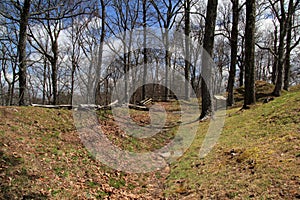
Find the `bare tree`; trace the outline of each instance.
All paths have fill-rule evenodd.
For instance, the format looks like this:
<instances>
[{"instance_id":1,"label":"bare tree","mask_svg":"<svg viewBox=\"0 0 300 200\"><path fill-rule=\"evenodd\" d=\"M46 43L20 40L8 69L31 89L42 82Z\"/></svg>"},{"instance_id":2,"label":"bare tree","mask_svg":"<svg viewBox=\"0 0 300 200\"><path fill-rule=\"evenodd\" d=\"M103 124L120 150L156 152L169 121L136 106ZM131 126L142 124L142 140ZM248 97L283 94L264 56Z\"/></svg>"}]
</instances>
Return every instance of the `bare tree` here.
<instances>
[{"instance_id":1,"label":"bare tree","mask_svg":"<svg viewBox=\"0 0 300 200\"><path fill-rule=\"evenodd\" d=\"M106 2L105 4L104 0L100 0L101 12L101 28L100 43L98 53L98 57L96 71L96 77L95 84L96 84L94 88L96 89L95 96L96 94L95 100L96 98L96 103L100 103L97 98L99 95L100 97L100 79L101 69L103 59L103 55L104 43L106 35Z\"/></svg>"},{"instance_id":2,"label":"bare tree","mask_svg":"<svg viewBox=\"0 0 300 200\"><path fill-rule=\"evenodd\" d=\"M53 100L52 102L54 105L58 103L58 77L59 45L59 37L62 31L68 27L68 19L81 15L85 14L87 10L82 10L79 6L85 2L83 1L65 2L64 0L60 0L52 1L48 0L43 4L39 4L35 5L35 10L42 10L36 16L32 17L35 23L40 25L40 26L46 33L49 37L50 41L51 51L47 51L45 47L47 46L44 42L44 40L39 40L35 35L34 29L30 28L31 46L47 58L51 65L51 76L53 96ZM45 5L45 8L40 7Z\"/></svg>"},{"instance_id":3,"label":"bare tree","mask_svg":"<svg viewBox=\"0 0 300 200\"><path fill-rule=\"evenodd\" d=\"M218 0L211 0L209 1L208 1L206 14L205 29L203 48L211 57L213 54L214 42L215 28L217 13ZM210 90L213 89L210 87L211 83L212 69L210 65L206 64L205 63L202 67L202 72L201 70L202 77L206 77L204 78L206 79L202 78L201 86L202 108L200 119L204 119L210 115L211 115L212 109L212 99L211 101L212 95ZM205 57L203 57L202 61L205 62Z\"/></svg>"},{"instance_id":4,"label":"bare tree","mask_svg":"<svg viewBox=\"0 0 300 200\"><path fill-rule=\"evenodd\" d=\"M101 11L96 10L93 16L85 22L87 24L82 27L82 30L79 35L78 44L80 46L80 50L82 54L79 59L77 65L79 83L84 85L80 88L85 88L85 91L81 91L83 95L84 102L89 103L95 103L96 98L98 99L98 87L100 83L96 83L96 79L101 82L100 77L101 79L101 65L98 64L101 60L100 56L102 56L101 48L101 43L102 33L102 24Z\"/></svg>"},{"instance_id":5,"label":"bare tree","mask_svg":"<svg viewBox=\"0 0 300 200\"><path fill-rule=\"evenodd\" d=\"M244 106L242 107L246 108L251 104L255 103L256 99L255 98L255 35L256 13L256 4L255 0L247 0L246 3L246 18L245 39L245 89Z\"/></svg>"},{"instance_id":6,"label":"bare tree","mask_svg":"<svg viewBox=\"0 0 300 200\"><path fill-rule=\"evenodd\" d=\"M190 11L191 13L191 0L185 0L184 5L184 10L185 32L185 66L184 70L185 78L185 100L189 100L190 98L189 83L190 85L190 64L191 60L190 53L191 43L190 45L191 40L190 36L191 30Z\"/></svg>"},{"instance_id":7,"label":"bare tree","mask_svg":"<svg viewBox=\"0 0 300 200\"><path fill-rule=\"evenodd\" d=\"M274 96L280 96L283 83L283 77L285 61L286 57L285 56L285 45L285 40L289 27L290 22L290 18L292 18L294 11L294 6L293 0L289 1L288 11L286 12L285 6L285 2L282 0L274 2L270 0L269 1L270 5L273 12L274 12L276 17L279 22L280 26L279 31L279 44L278 48L277 65L277 70L278 72L276 78L276 82L275 87L273 92ZM279 3L279 10L277 9L276 4ZM297 1L296 6L300 3Z\"/></svg>"},{"instance_id":8,"label":"bare tree","mask_svg":"<svg viewBox=\"0 0 300 200\"><path fill-rule=\"evenodd\" d=\"M231 0L232 4L232 10L233 14L232 21L232 26L230 42L231 46L231 58L228 84L227 88L228 94L227 104L228 106L232 106L234 102L234 98L233 93L234 95L234 89L233 91L235 81L236 67L237 62L238 38L238 31L239 11L239 0Z\"/></svg>"},{"instance_id":9,"label":"bare tree","mask_svg":"<svg viewBox=\"0 0 300 200\"><path fill-rule=\"evenodd\" d=\"M14 39L9 36L8 35L9 41L9 43L2 43L1 46L2 46L1 51L2 56L3 56L1 60L1 69L3 76L3 77L7 84L7 90L4 100L5 98L5 105L13 105L14 101L14 96L15 84L18 80L17 65L18 61L17 52L15 52L15 45L13 44L13 40Z\"/></svg>"},{"instance_id":10,"label":"bare tree","mask_svg":"<svg viewBox=\"0 0 300 200\"><path fill-rule=\"evenodd\" d=\"M19 105L22 105L21 106L26 104L24 95L25 95L26 89L26 85L27 63L26 45L27 41L27 31L30 14L31 0L27 0L21 1L23 2L13 0L9 2L2 2L3 6L2 5L2 10L0 11L0 15L4 17L5 18L17 23L19 27L18 40L17 46L18 56L18 63L19 73L18 71L19 79Z\"/></svg>"},{"instance_id":11,"label":"bare tree","mask_svg":"<svg viewBox=\"0 0 300 200\"><path fill-rule=\"evenodd\" d=\"M193 44L191 49L190 50L192 65L190 65L191 69L191 84L193 88L193 89L197 94L197 96L200 96L201 76L198 75L201 69L198 62L201 55L201 52L203 44L203 40L205 29L205 16L202 14L206 12L206 6L205 6L203 1L197 1L193 6L198 11L196 12L191 12L191 19L193 19L191 23L191 37L193 42L191 43Z\"/></svg>"},{"instance_id":12,"label":"bare tree","mask_svg":"<svg viewBox=\"0 0 300 200\"><path fill-rule=\"evenodd\" d=\"M69 38L70 42L68 49L69 57L71 64L71 74L70 93L70 104L72 104L75 87L75 74L76 72L79 68L81 55L82 53L81 44L82 46L83 41L81 40L83 36L82 35L84 32L84 30L88 24L90 20L81 20L78 18L76 18L75 17L71 19L71 27L68 31Z\"/></svg>"},{"instance_id":13,"label":"bare tree","mask_svg":"<svg viewBox=\"0 0 300 200\"><path fill-rule=\"evenodd\" d=\"M176 17L180 9L181 2L179 1L168 0L158 1L151 0L151 4L152 4L157 13L157 17L158 21L159 24L162 29L165 48L165 89L164 100L168 99L168 85L169 79L168 81L169 73L169 69L171 66L171 58L172 56L170 50L170 35L169 31L173 26L175 22Z\"/></svg>"},{"instance_id":14,"label":"bare tree","mask_svg":"<svg viewBox=\"0 0 300 200\"><path fill-rule=\"evenodd\" d=\"M283 88L284 90L288 90L290 85L290 77L291 63L290 65L291 59L291 52L300 42L300 37L296 38L296 41L294 45L292 47L292 42L293 22L293 18L295 18L295 16L296 10L300 2L299 0L298 0L294 5L293 0L290 0L288 10L286 26L287 31L286 44L286 50L284 68L284 84Z\"/></svg>"},{"instance_id":15,"label":"bare tree","mask_svg":"<svg viewBox=\"0 0 300 200\"><path fill-rule=\"evenodd\" d=\"M131 68L131 59L133 55L131 53L132 49L133 35L134 29L139 26L138 21L139 14L140 10L140 1L131 1L127 0L125 1L117 0L112 1L112 6L116 13L116 16L111 17L108 19L111 23L108 24L108 28L113 35L119 39L122 43L122 55L113 48L110 49L113 51L121 57L122 57L123 66L124 90L124 102L128 102L129 98L128 95L129 87L128 82L129 84L129 71Z\"/></svg>"},{"instance_id":16,"label":"bare tree","mask_svg":"<svg viewBox=\"0 0 300 200\"><path fill-rule=\"evenodd\" d=\"M28 23L30 15L30 10L31 0L24 0L24 3L20 10L21 14L20 21L19 20L20 25L19 40L18 44L19 64L19 105L25 105L25 100L24 96L26 89L26 73L27 75L26 68L27 67L26 60L26 51L27 35L27 31Z\"/></svg>"},{"instance_id":17,"label":"bare tree","mask_svg":"<svg viewBox=\"0 0 300 200\"><path fill-rule=\"evenodd\" d=\"M143 27L143 61L143 78L142 95L142 99L145 99L146 97L146 87L147 69L147 64L148 60L147 51L147 2L146 0L142 0L142 7L143 17L142 21Z\"/></svg>"}]
</instances>

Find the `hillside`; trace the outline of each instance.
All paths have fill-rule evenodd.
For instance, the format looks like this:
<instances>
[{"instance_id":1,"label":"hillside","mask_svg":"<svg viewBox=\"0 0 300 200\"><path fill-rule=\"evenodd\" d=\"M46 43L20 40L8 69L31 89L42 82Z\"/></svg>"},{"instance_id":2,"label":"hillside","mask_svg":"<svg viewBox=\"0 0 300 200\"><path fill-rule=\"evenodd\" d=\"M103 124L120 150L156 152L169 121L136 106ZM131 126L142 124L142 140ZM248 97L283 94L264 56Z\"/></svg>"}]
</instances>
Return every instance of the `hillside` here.
<instances>
[{"instance_id":1,"label":"hillside","mask_svg":"<svg viewBox=\"0 0 300 200\"><path fill-rule=\"evenodd\" d=\"M197 199L201 198L210 199L296 199L300 197L300 86L278 98L266 104L259 103L249 110L241 111L237 108L233 108L227 111L225 127L217 144L205 159L198 159L199 150L208 127L208 122L200 123L197 136L189 150L179 160L163 170L145 174L128 174L111 169L96 160L84 147L79 138L73 123L71 111L26 107L0 107L0 199ZM128 140L127 147L134 144L134 149L140 149L145 143L138 144L135 140ZM107 123L111 120L107 113L100 113ZM156 147L156 142L149 142L147 148ZM166 133L168 138L172 137L172 133ZM144 112L139 116L147 118ZM171 116L170 121L175 120ZM148 120L138 120L144 122Z\"/></svg>"},{"instance_id":2,"label":"hillside","mask_svg":"<svg viewBox=\"0 0 300 200\"><path fill-rule=\"evenodd\" d=\"M292 91L279 98L266 104L259 104L249 110L241 111L239 107L227 111L227 116L225 126L218 143L210 154L202 160L198 158L199 147L203 140L203 135L199 134L191 148L180 161L171 167L171 173L168 179L168 194L176 199L199 199L199 197L211 199L300 199L300 151L300 87L294 87ZM204 128L208 126L202 125Z\"/></svg>"}]
</instances>

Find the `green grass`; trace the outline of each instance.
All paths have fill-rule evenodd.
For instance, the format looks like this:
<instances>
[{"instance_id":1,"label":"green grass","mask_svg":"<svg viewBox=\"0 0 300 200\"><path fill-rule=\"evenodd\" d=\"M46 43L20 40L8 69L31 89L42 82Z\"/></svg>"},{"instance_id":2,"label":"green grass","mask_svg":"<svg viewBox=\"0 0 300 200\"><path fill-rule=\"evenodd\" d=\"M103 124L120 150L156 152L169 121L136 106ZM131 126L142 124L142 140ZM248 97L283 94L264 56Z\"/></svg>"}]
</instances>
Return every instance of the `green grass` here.
<instances>
[{"instance_id":1,"label":"green grass","mask_svg":"<svg viewBox=\"0 0 300 200\"><path fill-rule=\"evenodd\" d=\"M241 111L239 106L228 109L224 129L217 143L209 154L201 160L199 156L199 151L208 128L210 122L202 122L184 126L182 137L188 137L193 127L197 127L197 133L193 143L183 156L172 163L164 169L146 174L132 174L122 173L108 167L97 160L94 155L87 151L80 140L73 123L72 112L65 110L56 110L26 107L0 107L0 199L115 199L127 198L132 199L242 199L294 199L300 196L299 184L300 180L299 168L300 164L300 87L295 87L278 98L266 104L262 104L263 97L249 110ZM110 111L100 112L99 117L102 124L107 130L108 137L121 148L136 152L151 151L160 148L174 138L178 128L175 123L179 121L179 114L173 115L171 111L178 111L178 106L176 102L161 104L168 109L167 124L168 128L153 137L146 139L139 139L124 135L113 122ZM131 117L139 124L147 124L149 119L148 113L141 111L131 111ZM261 96L267 96L273 86L259 83Z\"/></svg>"},{"instance_id":2,"label":"green grass","mask_svg":"<svg viewBox=\"0 0 300 200\"><path fill-rule=\"evenodd\" d=\"M117 199L135 196L137 198L143 197L146 193L151 194L151 190L153 191L154 186L149 186L146 188L141 188L139 184L141 182L147 185L161 182L165 175L161 175L161 180L158 178L153 179L151 174L141 174L137 176L130 174L123 174L106 166L97 160L94 155L87 151L81 142L77 132L73 123L72 112L64 110L56 110L27 107L0 107L0 171L0 199L90 199L102 199L110 196L111 199ZM131 146L136 149L141 148L141 145L135 140L127 140L127 146ZM110 111L103 113L105 121L110 122ZM139 193L143 190L145 193Z\"/></svg>"},{"instance_id":3,"label":"green grass","mask_svg":"<svg viewBox=\"0 0 300 200\"><path fill-rule=\"evenodd\" d=\"M195 195L199 197L208 198L217 198L221 199L228 198L247 199L251 197L256 199L275 198L279 198L282 192L286 199L291 199L300 194L299 188L296 182L300 180L299 168L300 164L299 157L295 156L299 154L300 130L299 126L300 122L300 91L285 94L281 97L267 104L258 104L249 110L240 111L237 107L227 111L227 116L225 126L217 144L205 159L199 159L197 153L203 141L204 134L208 124L206 123L201 124L196 139L188 152L176 163L172 164L171 168L171 172L167 182L166 196L177 199L183 196ZM278 184L274 188L274 183Z\"/></svg>"},{"instance_id":4,"label":"green grass","mask_svg":"<svg viewBox=\"0 0 300 200\"><path fill-rule=\"evenodd\" d=\"M126 184L125 180L121 178L122 179L116 179L113 178L109 179L109 185L117 189L121 189L120 188L125 186Z\"/></svg>"}]
</instances>

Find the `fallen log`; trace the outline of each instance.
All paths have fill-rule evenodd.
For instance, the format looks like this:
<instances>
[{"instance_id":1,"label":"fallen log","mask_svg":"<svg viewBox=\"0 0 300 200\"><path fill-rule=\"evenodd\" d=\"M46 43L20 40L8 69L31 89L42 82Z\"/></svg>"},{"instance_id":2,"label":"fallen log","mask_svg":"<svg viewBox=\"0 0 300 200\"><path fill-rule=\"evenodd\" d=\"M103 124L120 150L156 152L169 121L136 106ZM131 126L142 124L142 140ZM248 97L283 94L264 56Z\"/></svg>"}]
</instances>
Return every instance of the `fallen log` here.
<instances>
[{"instance_id":1,"label":"fallen log","mask_svg":"<svg viewBox=\"0 0 300 200\"><path fill-rule=\"evenodd\" d=\"M116 106L118 104L118 100L115 100L115 101L107 105L101 106L102 105L90 104L80 104L78 107L78 109L87 109L102 110L110 110L112 106Z\"/></svg>"},{"instance_id":2,"label":"fallen log","mask_svg":"<svg viewBox=\"0 0 300 200\"><path fill-rule=\"evenodd\" d=\"M145 106L141 106L133 104L128 104L128 107L131 109L140 110L145 111L149 111L149 108Z\"/></svg>"},{"instance_id":3,"label":"fallen log","mask_svg":"<svg viewBox=\"0 0 300 200\"><path fill-rule=\"evenodd\" d=\"M73 106L68 104L62 105L49 105L35 104L31 104L31 106L36 107L46 108L55 109L67 109L71 110L73 107Z\"/></svg>"},{"instance_id":4,"label":"fallen log","mask_svg":"<svg viewBox=\"0 0 300 200\"><path fill-rule=\"evenodd\" d=\"M97 109L101 106L100 105L92 104L79 104L78 109Z\"/></svg>"},{"instance_id":5,"label":"fallen log","mask_svg":"<svg viewBox=\"0 0 300 200\"><path fill-rule=\"evenodd\" d=\"M153 102L152 98L148 98L146 99L145 99L139 102L139 105L145 106L149 104L152 104Z\"/></svg>"},{"instance_id":6,"label":"fallen log","mask_svg":"<svg viewBox=\"0 0 300 200\"><path fill-rule=\"evenodd\" d=\"M112 109L112 107L117 105L118 103L117 99L116 101L115 101L108 105L100 106L102 105L90 104L79 104L78 106L66 104L64 105L49 105L35 104L31 104L31 106L36 107L46 108L53 109L67 109L71 110L72 108L84 110L108 110ZM128 104L127 106L131 109L146 111L150 110L149 109L148 107L144 106L137 105L133 104Z\"/></svg>"}]
</instances>

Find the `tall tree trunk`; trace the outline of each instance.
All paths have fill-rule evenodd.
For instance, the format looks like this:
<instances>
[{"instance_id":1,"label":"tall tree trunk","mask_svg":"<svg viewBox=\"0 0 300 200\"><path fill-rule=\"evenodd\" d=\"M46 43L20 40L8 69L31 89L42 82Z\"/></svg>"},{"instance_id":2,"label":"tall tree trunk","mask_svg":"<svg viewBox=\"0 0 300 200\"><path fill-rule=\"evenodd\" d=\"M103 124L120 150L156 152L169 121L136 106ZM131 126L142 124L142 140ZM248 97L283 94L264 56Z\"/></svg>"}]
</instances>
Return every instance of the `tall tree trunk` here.
<instances>
[{"instance_id":1,"label":"tall tree trunk","mask_svg":"<svg viewBox=\"0 0 300 200\"><path fill-rule=\"evenodd\" d=\"M27 30L30 12L30 10L31 0L24 0L24 2L23 7L21 11L20 24L19 38L18 45L19 65L19 105L21 106L25 105L25 97L24 97L26 90L27 67L26 58L26 50L27 34Z\"/></svg>"},{"instance_id":2,"label":"tall tree trunk","mask_svg":"<svg viewBox=\"0 0 300 200\"><path fill-rule=\"evenodd\" d=\"M171 66L171 57L169 49L169 32L168 28L166 28L165 37L165 49L166 47L165 54L166 54L165 57L165 85L164 96L163 100L166 101L168 100L168 95L169 91L168 87L169 83L168 85L169 77L169 69Z\"/></svg>"},{"instance_id":3,"label":"tall tree trunk","mask_svg":"<svg viewBox=\"0 0 300 200\"><path fill-rule=\"evenodd\" d=\"M124 80L124 103L127 103L128 101L128 73L129 57L129 50L127 49L127 45L129 46L126 41L127 41L127 33L129 33L125 31L127 31L127 25L129 24L124 23L122 39L123 49L123 62ZM126 8L126 16L128 15L128 11Z\"/></svg>"},{"instance_id":4,"label":"tall tree trunk","mask_svg":"<svg viewBox=\"0 0 300 200\"><path fill-rule=\"evenodd\" d=\"M55 105L58 103L58 78L57 80L58 73L58 69L57 65L58 61L58 45L57 38L55 38L53 42L52 40L52 48L53 58L51 60L51 71L52 69L51 77L53 93L53 100L52 104Z\"/></svg>"},{"instance_id":5,"label":"tall tree trunk","mask_svg":"<svg viewBox=\"0 0 300 200\"><path fill-rule=\"evenodd\" d=\"M7 82L8 84L7 92L5 105L8 106L10 106L10 102L11 94L12 83L11 82Z\"/></svg>"},{"instance_id":6,"label":"tall tree trunk","mask_svg":"<svg viewBox=\"0 0 300 200\"><path fill-rule=\"evenodd\" d=\"M287 31L286 44L286 52L284 70L284 84L283 89L287 91L288 91L289 87L290 77L290 59L291 49L292 31L292 24L293 26L292 20L294 12L294 9L293 0L290 0L289 4L288 13L287 25L286 27Z\"/></svg>"},{"instance_id":7,"label":"tall tree trunk","mask_svg":"<svg viewBox=\"0 0 300 200\"><path fill-rule=\"evenodd\" d=\"M244 49L245 45L245 37L242 37L241 43L242 41L241 48L242 46L241 50L241 54L242 55L238 56L239 69L240 69L239 74L239 87L245 86L244 85L244 79L245 65L244 67L245 59L245 53L244 51L245 47Z\"/></svg>"},{"instance_id":8,"label":"tall tree trunk","mask_svg":"<svg viewBox=\"0 0 300 200\"><path fill-rule=\"evenodd\" d=\"M57 100L58 93L57 80L57 62L53 60L51 63L51 71L52 69L51 76L52 85L53 95L53 99L52 104L55 105L59 102L57 102L58 98Z\"/></svg>"},{"instance_id":9,"label":"tall tree trunk","mask_svg":"<svg viewBox=\"0 0 300 200\"><path fill-rule=\"evenodd\" d=\"M101 17L102 15L101 22L101 30L100 43L98 55L98 59L95 74L96 72L95 89L95 102L96 104L100 104L100 79L102 62L103 58L103 54L104 42L106 34L106 26L105 28L106 20L106 6L104 2L104 0L100 0L101 8Z\"/></svg>"},{"instance_id":10,"label":"tall tree trunk","mask_svg":"<svg viewBox=\"0 0 300 200\"><path fill-rule=\"evenodd\" d=\"M239 14L239 10L238 5L239 7L239 1L237 0L232 0L233 19L231 35L230 41L231 45L231 59L228 84L227 90L228 92L227 106L232 106L234 103L234 95L233 97L234 91L233 92L234 87L236 70L237 58L238 38L238 28Z\"/></svg>"},{"instance_id":11,"label":"tall tree trunk","mask_svg":"<svg viewBox=\"0 0 300 200\"><path fill-rule=\"evenodd\" d=\"M76 58L73 57L75 57L73 54L72 63L71 78L71 89L70 100L69 104L72 104L73 100L74 90L75 78L75 74L77 66Z\"/></svg>"},{"instance_id":12,"label":"tall tree trunk","mask_svg":"<svg viewBox=\"0 0 300 200\"><path fill-rule=\"evenodd\" d=\"M123 62L124 60L124 67L123 65L124 69L124 102L127 103L128 101L128 78L129 80L128 73L128 65L127 60L129 60L129 58L127 58L129 55L125 53L124 52L124 57Z\"/></svg>"},{"instance_id":13,"label":"tall tree trunk","mask_svg":"<svg viewBox=\"0 0 300 200\"><path fill-rule=\"evenodd\" d=\"M15 70L13 70L13 75L11 88L10 99L9 105L12 106L14 101L14 92L15 88L16 76Z\"/></svg>"},{"instance_id":14,"label":"tall tree trunk","mask_svg":"<svg viewBox=\"0 0 300 200\"><path fill-rule=\"evenodd\" d=\"M47 65L47 60L44 56L43 60L44 58L44 62L43 65L44 63L43 70L43 93L42 100L42 104L45 104L46 100L46 90L47 74L47 68L48 70Z\"/></svg>"},{"instance_id":15,"label":"tall tree trunk","mask_svg":"<svg viewBox=\"0 0 300 200\"><path fill-rule=\"evenodd\" d=\"M250 105L256 102L255 95L255 30L256 10L255 0L247 0L246 3L246 18L245 39L245 91L244 104L244 108L245 108L249 105Z\"/></svg>"},{"instance_id":16,"label":"tall tree trunk","mask_svg":"<svg viewBox=\"0 0 300 200\"><path fill-rule=\"evenodd\" d=\"M191 83L193 91L196 91L197 87L196 86L196 66L192 65L191 66Z\"/></svg>"},{"instance_id":17,"label":"tall tree trunk","mask_svg":"<svg viewBox=\"0 0 300 200\"><path fill-rule=\"evenodd\" d=\"M148 60L147 51L147 9L147 1L145 0L143 0L143 57L143 77L142 94L142 99L145 99L146 97L146 88L147 70L147 64Z\"/></svg>"},{"instance_id":18,"label":"tall tree trunk","mask_svg":"<svg viewBox=\"0 0 300 200\"><path fill-rule=\"evenodd\" d=\"M217 12L218 0L209 0L207 6L206 16L205 29L203 48L211 57L213 55L214 41L215 27ZM212 70L211 66L207 63L203 65L202 66L201 72L202 76L201 87L202 107L201 116L200 114L200 119L202 119L212 114L212 96L211 92L212 92L211 82ZM208 61L207 57L205 60L205 53L204 51L202 61L204 62Z\"/></svg>"},{"instance_id":19,"label":"tall tree trunk","mask_svg":"<svg viewBox=\"0 0 300 200\"><path fill-rule=\"evenodd\" d=\"M278 73L278 60L277 56L274 55L274 60L272 68L272 80L271 80L274 85L276 84L276 81ZM278 34L277 26L275 26L274 35L274 45L273 50L274 48L274 53L277 54L277 42L278 38L277 34Z\"/></svg>"},{"instance_id":20,"label":"tall tree trunk","mask_svg":"<svg viewBox=\"0 0 300 200\"><path fill-rule=\"evenodd\" d=\"M128 47L127 52L128 50L127 57L127 73L125 75L126 79L128 83L127 88L128 93L126 95L127 99L126 102L130 103L130 100L133 96L133 87L132 87L134 84L133 80L130 79L134 77L132 75L130 78L130 70L132 70L132 66L135 64L132 61L132 57L135 55L132 52L133 32L132 30L129 31L129 38L127 42L128 42Z\"/></svg>"},{"instance_id":21,"label":"tall tree trunk","mask_svg":"<svg viewBox=\"0 0 300 200\"><path fill-rule=\"evenodd\" d=\"M190 8L191 10L190 0L185 0L184 4L185 18L185 67L184 71L185 75L185 100L189 101L190 97L189 85L190 81L190 60L191 62L190 55L190 34L191 30L190 21Z\"/></svg>"},{"instance_id":22,"label":"tall tree trunk","mask_svg":"<svg viewBox=\"0 0 300 200\"><path fill-rule=\"evenodd\" d=\"M239 77L239 85L240 87L244 86L244 63L243 63L238 67L240 68Z\"/></svg>"},{"instance_id":23,"label":"tall tree trunk","mask_svg":"<svg viewBox=\"0 0 300 200\"><path fill-rule=\"evenodd\" d=\"M287 91L288 91L289 87L290 79L290 57L291 47L290 49L291 45L291 30L289 30L287 35L286 44L286 55L284 69L284 84L283 89Z\"/></svg>"},{"instance_id":24,"label":"tall tree trunk","mask_svg":"<svg viewBox=\"0 0 300 200\"><path fill-rule=\"evenodd\" d=\"M278 61L277 59L278 64L277 65L278 69L278 73L275 86L273 93L274 96L280 96L283 82L283 72L285 61L285 48L284 50L286 33L287 32L286 27L286 18L284 6L285 6L283 1L280 1L281 13L281 18L279 19L280 25L279 45L278 50ZM289 1L291 2L293 0Z\"/></svg>"},{"instance_id":25,"label":"tall tree trunk","mask_svg":"<svg viewBox=\"0 0 300 200\"><path fill-rule=\"evenodd\" d=\"M276 80L275 87L273 92L274 96L280 96L281 94L282 84L283 80L284 58L284 41L285 35L284 30L281 30L280 33L280 39L278 51L278 57L277 66L278 72ZM284 28L284 25L279 25L283 28Z\"/></svg>"}]
</instances>

